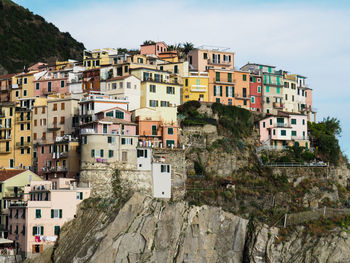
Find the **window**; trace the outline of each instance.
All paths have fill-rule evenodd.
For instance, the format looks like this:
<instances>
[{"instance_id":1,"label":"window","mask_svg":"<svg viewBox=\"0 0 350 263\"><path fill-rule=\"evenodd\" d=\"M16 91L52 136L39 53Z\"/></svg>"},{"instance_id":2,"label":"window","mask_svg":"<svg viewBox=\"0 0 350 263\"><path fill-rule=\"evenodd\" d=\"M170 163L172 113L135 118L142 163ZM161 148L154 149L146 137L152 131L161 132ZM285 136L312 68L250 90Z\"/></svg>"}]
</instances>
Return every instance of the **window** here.
<instances>
[{"instance_id":1,"label":"window","mask_svg":"<svg viewBox=\"0 0 350 263\"><path fill-rule=\"evenodd\" d=\"M149 101L150 107L158 107L158 101L154 100L151 100Z\"/></svg>"},{"instance_id":2,"label":"window","mask_svg":"<svg viewBox=\"0 0 350 263\"><path fill-rule=\"evenodd\" d=\"M161 173L170 173L170 165L161 165Z\"/></svg>"},{"instance_id":3,"label":"window","mask_svg":"<svg viewBox=\"0 0 350 263\"><path fill-rule=\"evenodd\" d=\"M245 74L243 74L243 81L247 81L247 75Z\"/></svg>"},{"instance_id":4,"label":"window","mask_svg":"<svg viewBox=\"0 0 350 263\"><path fill-rule=\"evenodd\" d=\"M31 141L31 136L27 136L27 142L30 143Z\"/></svg>"},{"instance_id":5,"label":"window","mask_svg":"<svg viewBox=\"0 0 350 263\"><path fill-rule=\"evenodd\" d=\"M51 84L53 83L49 82L48 83L48 92L51 92L51 89L52 85Z\"/></svg>"},{"instance_id":6,"label":"window","mask_svg":"<svg viewBox=\"0 0 350 263\"><path fill-rule=\"evenodd\" d=\"M133 139L131 138L122 138L121 140L121 144L124 145L132 145L133 143Z\"/></svg>"},{"instance_id":7,"label":"window","mask_svg":"<svg viewBox=\"0 0 350 263\"><path fill-rule=\"evenodd\" d=\"M167 101L161 101L161 107L169 107L169 102Z\"/></svg>"},{"instance_id":8,"label":"window","mask_svg":"<svg viewBox=\"0 0 350 263\"><path fill-rule=\"evenodd\" d=\"M188 87L188 79L185 79L185 86Z\"/></svg>"},{"instance_id":9,"label":"window","mask_svg":"<svg viewBox=\"0 0 350 263\"><path fill-rule=\"evenodd\" d=\"M172 147L174 145L175 147L175 141L173 140L166 140L166 146L168 147Z\"/></svg>"},{"instance_id":10,"label":"window","mask_svg":"<svg viewBox=\"0 0 350 263\"><path fill-rule=\"evenodd\" d=\"M122 161L126 162L127 160L127 152L122 152Z\"/></svg>"},{"instance_id":11,"label":"window","mask_svg":"<svg viewBox=\"0 0 350 263\"><path fill-rule=\"evenodd\" d=\"M270 98L268 96L266 99L266 103L270 103Z\"/></svg>"},{"instance_id":12,"label":"window","mask_svg":"<svg viewBox=\"0 0 350 263\"><path fill-rule=\"evenodd\" d=\"M62 218L62 209L51 209L51 218Z\"/></svg>"},{"instance_id":13,"label":"window","mask_svg":"<svg viewBox=\"0 0 350 263\"><path fill-rule=\"evenodd\" d=\"M280 94L280 88L279 87L275 88L277 89L277 94Z\"/></svg>"},{"instance_id":14,"label":"window","mask_svg":"<svg viewBox=\"0 0 350 263\"><path fill-rule=\"evenodd\" d=\"M63 80L61 80L61 88L64 88L65 86L65 81Z\"/></svg>"},{"instance_id":15,"label":"window","mask_svg":"<svg viewBox=\"0 0 350 263\"><path fill-rule=\"evenodd\" d=\"M40 88L40 83L36 83L36 90L39 90Z\"/></svg>"},{"instance_id":16,"label":"window","mask_svg":"<svg viewBox=\"0 0 350 263\"><path fill-rule=\"evenodd\" d=\"M228 105L232 106L232 99L228 99Z\"/></svg>"},{"instance_id":17,"label":"window","mask_svg":"<svg viewBox=\"0 0 350 263\"><path fill-rule=\"evenodd\" d=\"M291 124L296 125L297 124L297 120L295 119L291 119Z\"/></svg>"},{"instance_id":18,"label":"window","mask_svg":"<svg viewBox=\"0 0 350 263\"><path fill-rule=\"evenodd\" d=\"M156 91L156 85L152 85L151 83L150 88L150 92L155 93Z\"/></svg>"},{"instance_id":19,"label":"window","mask_svg":"<svg viewBox=\"0 0 350 263\"><path fill-rule=\"evenodd\" d=\"M297 131L292 131L291 134L293 136L297 136Z\"/></svg>"},{"instance_id":20,"label":"window","mask_svg":"<svg viewBox=\"0 0 350 263\"><path fill-rule=\"evenodd\" d=\"M115 117L119 119L124 119L124 112L117 110L115 112Z\"/></svg>"},{"instance_id":21,"label":"window","mask_svg":"<svg viewBox=\"0 0 350 263\"><path fill-rule=\"evenodd\" d=\"M33 229L33 236L38 235L44 235L44 227L42 226L34 226Z\"/></svg>"},{"instance_id":22,"label":"window","mask_svg":"<svg viewBox=\"0 0 350 263\"><path fill-rule=\"evenodd\" d=\"M216 81L220 81L220 72L216 72Z\"/></svg>"},{"instance_id":23,"label":"window","mask_svg":"<svg viewBox=\"0 0 350 263\"><path fill-rule=\"evenodd\" d=\"M54 226L54 235L57 235L58 236L60 232L60 226Z\"/></svg>"},{"instance_id":24,"label":"window","mask_svg":"<svg viewBox=\"0 0 350 263\"><path fill-rule=\"evenodd\" d=\"M27 96L27 90L23 90L23 96Z\"/></svg>"},{"instance_id":25,"label":"window","mask_svg":"<svg viewBox=\"0 0 350 263\"><path fill-rule=\"evenodd\" d=\"M174 68L174 73L178 73L178 65L175 65Z\"/></svg>"},{"instance_id":26,"label":"window","mask_svg":"<svg viewBox=\"0 0 350 263\"><path fill-rule=\"evenodd\" d=\"M302 120L302 125L305 125L305 119Z\"/></svg>"},{"instance_id":27,"label":"window","mask_svg":"<svg viewBox=\"0 0 350 263\"><path fill-rule=\"evenodd\" d=\"M152 125L152 135L157 135L157 126L156 125Z\"/></svg>"},{"instance_id":28,"label":"window","mask_svg":"<svg viewBox=\"0 0 350 263\"><path fill-rule=\"evenodd\" d=\"M232 73L228 73L228 82L232 82Z\"/></svg>"},{"instance_id":29,"label":"window","mask_svg":"<svg viewBox=\"0 0 350 263\"><path fill-rule=\"evenodd\" d=\"M54 103L53 106L53 111L57 111L57 103Z\"/></svg>"},{"instance_id":30,"label":"window","mask_svg":"<svg viewBox=\"0 0 350 263\"><path fill-rule=\"evenodd\" d=\"M41 209L36 209L36 218L41 218Z\"/></svg>"},{"instance_id":31,"label":"window","mask_svg":"<svg viewBox=\"0 0 350 263\"><path fill-rule=\"evenodd\" d=\"M24 153L24 149L22 147L21 151L21 155L25 154Z\"/></svg>"},{"instance_id":32,"label":"window","mask_svg":"<svg viewBox=\"0 0 350 263\"><path fill-rule=\"evenodd\" d=\"M192 64L192 56L189 56L189 63Z\"/></svg>"},{"instance_id":33,"label":"window","mask_svg":"<svg viewBox=\"0 0 350 263\"><path fill-rule=\"evenodd\" d=\"M27 84L28 80L29 79L25 78L23 80L23 84Z\"/></svg>"},{"instance_id":34,"label":"window","mask_svg":"<svg viewBox=\"0 0 350 263\"><path fill-rule=\"evenodd\" d=\"M123 87L123 82L120 82L119 85L119 89L122 89Z\"/></svg>"},{"instance_id":35,"label":"window","mask_svg":"<svg viewBox=\"0 0 350 263\"><path fill-rule=\"evenodd\" d=\"M167 89L167 94L175 94L175 87L168 86Z\"/></svg>"},{"instance_id":36,"label":"window","mask_svg":"<svg viewBox=\"0 0 350 263\"><path fill-rule=\"evenodd\" d=\"M61 103L61 110L65 110L65 103Z\"/></svg>"},{"instance_id":37,"label":"window","mask_svg":"<svg viewBox=\"0 0 350 263\"><path fill-rule=\"evenodd\" d=\"M265 122L263 122L263 128L265 128Z\"/></svg>"},{"instance_id":38,"label":"window","mask_svg":"<svg viewBox=\"0 0 350 263\"><path fill-rule=\"evenodd\" d=\"M45 113L45 107L42 108L42 113Z\"/></svg>"},{"instance_id":39,"label":"window","mask_svg":"<svg viewBox=\"0 0 350 263\"><path fill-rule=\"evenodd\" d=\"M108 153L109 158L113 158L114 154L114 151L113 150L109 150Z\"/></svg>"},{"instance_id":40,"label":"window","mask_svg":"<svg viewBox=\"0 0 350 263\"><path fill-rule=\"evenodd\" d=\"M77 192L76 195L76 199L79 200L83 200L83 192Z\"/></svg>"},{"instance_id":41,"label":"window","mask_svg":"<svg viewBox=\"0 0 350 263\"><path fill-rule=\"evenodd\" d=\"M127 82L127 89L131 89L131 82Z\"/></svg>"},{"instance_id":42,"label":"window","mask_svg":"<svg viewBox=\"0 0 350 263\"><path fill-rule=\"evenodd\" d=\"M222 86L218 86L214 85L214 96L222 96Z\"/></svg>"},{"instance_id":43,"label":"window","mask_svg":"<svg viewBox=\"0 0 350 263\"><path fill-rule=\"evenodd\" d=\"M207 59L208 58L207 53L203 53L203 59Z\"/></svg>"},{"instance_id":44,"label":"window","mask_svg":"<svg viewBox=\"0 0 350 263\"><path fill-rule=\"evenodd\" d=\"M266 86L266 92L269 93L270 91L270 87L268 86Z\"/></svg>"},{"instance_id":45,"label":"window","mask_svg":"<svg viewBox=\"0 0 350 263\"><path fill-rule=\"evenodd\" d=\"M147 158L147 150L139 150L138 148L137 152L137 156L138 158L141 157Z\"/></svg>"},{"instance_id":46,"label":"window","mask_svg":"<svg viewBox=\"0 0 350 263\"><path fill-rule=\"evenodd\" d=\"M60 124L64 124L65 122L65 118L66 117L62 116L61 115Z\"/></svg>"},{"instance_id":47,"label":"window","mask_svg":"<svg viewBox=\"0 0 350 263\"><path fill-rule=\"evenodd\" d=\"M107 137L107 141L109 144L112 143L112 137Z\"/></svg>"},{"instance_id":48,"label":"window","mask_svg":"<svg viewBox=\"0 0 350 263\"><path fill-rule=\"evenodd\" d=\"M234 87L230 86L227 86L226 89L226 97L234 97Z\"/></svg>"},{"instance_id":49,"label":"window","mask_svg":"<svg viewBox=\"0 0 350 263\"><path fill-rule=\"evenodd\" d=\"M260 93L261 93L261 86L258 86L257 88L257 92Z\"/></svg>"},{"instance_id":50,"label":"window","mask_svg":"<svg viewBox=\"0 0 350 263\"><path fill-rule=\"evenodd\" d=\"M281 136L286 136L286 130L281 130Z\"/></svg>"},{"instance_id":51,"label":"window","mask_svg":"<svg viewBox=\"0 0 350 263\"><path fill-rule=\"evenodd\" d=\"M95 156L95 150L93 148L91 151L91 157L94 158Z\"/></svg>"},{"instance_id":52,"label":"window","mask_svg":"<svg viewBox=\"0 0 350 263\"><path fill-rule=\"evenodd\" d=\"M104 156L104 150L102 148L100 151L100 157L103 158Z\"/></svg>"},{"instance_id":53,"label":"window","mask_svg":"<svg viewBox=\"0 0 350 263\"><path fill-rule=\"evenodd\" d=\"M251 98L251 103L255 103L255 97L253 95Z\"/></svg>"},{"instance_id":54,"label":"window","mask_svg":"<svg viewBox=\"0 0 350 263\"><path fill-rule=\"evenodd\" d=\"M20 130L23 131L24 129L24 124L20 124Z\"/></svg>"},{"instance_id":55,"label":"window","mask_svg":"<svg viewBox=\"0 0 350 263\"><path fill-rule=\"evenodd\" d=\"M174 133L174 132L173 128L168 128L168 135L173 135Z\"/></svg>"}]
</instances>

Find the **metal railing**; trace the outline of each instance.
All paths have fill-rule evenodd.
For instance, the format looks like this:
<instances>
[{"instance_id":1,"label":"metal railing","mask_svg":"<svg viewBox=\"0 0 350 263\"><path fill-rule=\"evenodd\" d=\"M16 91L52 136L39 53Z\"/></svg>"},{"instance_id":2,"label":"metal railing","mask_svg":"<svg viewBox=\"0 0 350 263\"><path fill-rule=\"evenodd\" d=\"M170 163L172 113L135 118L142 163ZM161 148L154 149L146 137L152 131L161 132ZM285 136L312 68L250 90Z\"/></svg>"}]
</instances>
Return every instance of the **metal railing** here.
<instances>
[{"instance_id":1,"label":"metal railing","mask_svg":"<svg viewBox=\"0 0 350 263\"><path fill-rule=\"evenodd\" d=\"M321 162L314 162L312 163L276 163L264 164L264 166L271 167L328 167L329 165L329 164Z\"/></svg>"}]
</instances>

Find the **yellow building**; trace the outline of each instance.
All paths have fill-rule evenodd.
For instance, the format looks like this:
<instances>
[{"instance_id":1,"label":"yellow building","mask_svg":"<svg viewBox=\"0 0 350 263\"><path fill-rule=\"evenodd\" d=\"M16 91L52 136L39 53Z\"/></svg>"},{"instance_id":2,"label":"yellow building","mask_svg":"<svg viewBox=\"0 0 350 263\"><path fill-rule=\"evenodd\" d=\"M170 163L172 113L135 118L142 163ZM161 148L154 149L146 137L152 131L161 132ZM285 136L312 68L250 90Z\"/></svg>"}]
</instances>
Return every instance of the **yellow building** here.
<instances>
[{"instance_id":1,"label":"yellow building","mask_svg":"<svg viewBox=\"0 0 350 263\"><path fill-rule=\"evenodd\" d=\"M24 186L28 185L32 181L43 181L40 177L34 173L28 170L4 169L0 169L0 206L1 212L0 219L0 223L3 228L8 229L8 218L9 214L8 212L8 208L10 201L20 200L23 198L23 194Z\"/></svg>"},{"instance_id":2,"label":"yellow building","mask_svg":"<svg viewBox=\"0 0 350 263\"><path fill-rule=\"evenodd\" d=\"M34 74L38 72L36 71L30 71L32 72L18 74L12 77L12 88L11 95L12 101L17 101L20 99L33 98L34 96L34 82L35 78Z\"/></svg>"},{"instance_id":3,"label":"yellow building","mask_svg":"<svg viewBox=\"0 0 350 263\"><path fill-rule=\"evenodd\" d=\"M0 166L6 168L24 167L28 169L32 166L32 136L31 138L32 130L32 113L30 109L17 107L15 103L2 103L0 106L0 129L1 133L0 146Z\"/></svg>"},{"instance_id":4,"label":"yellow building","mask_svg":"<svg viewBox=\"0 0 350 263\"><path fill-rule=\"evenodd\" d=\"M83 66L87 69L99 68L101 66L108 65L112 65L113 63L113 58L117 56L118 52L116 49L112 48L106 48L102 49L86 50L84 50L83 57Z\"/></svg>"},{"instance_id":5,"label":"yellow building","mask_svg":"<svg viewBox=\"0 0 350 263\"><path fill-rule=\"evenodd\" d=\"M78 62L77 61L69 59L66 61L58 61L58 59L55 63L55 70L61 70L66 68L70 68L74 67L74 64Z\"/></svg>"},{"instance_id":6,"label":"yellow building","mask_svg":"<svg viewBox=\"0 0 350 263\"><path fill-rule=\"evenodd\" d=\"M182 103L193 100L200 101L209 102L209 94L208 90L209 84L209 77L207 72L190 72L189 75L183 78L183 88Z\"/></svg>"},{"instance_id":7,"label":"yellow building","mask_svg":"<svg viewBox=\"0 0 350 263\"><path fill-rule=\"evenodd\" d=\"M4 103L0 104L0 167L5 167L6 168L10 167L14 167L14 139L15 133L14 135L15 113L15 102Z\"/></svg>"},{"instance_id":8,"label":"yellow building","mask_svg":"<svg viewBox=\"0 0 350 263\"><path fill-rule=\"evenodd\" d=\"M183 84L183 78L189 74L189 65L187 61L183 61L185 62L168 62L161 64L160 64L156 67L160 70L168 71L171 73L170 76L170 80L175 83Z\"/></svg>"},{"instance_id":9,"label":"yellow building","mask_svg":"<svg viewBox=\"0 0 350 263\"><path fill-rule=\"evenodd\" d=\"M170 81L170 72L153 69L144 68L132 69L131 72L132 74L141 80L141 94L140 107L176 107L180 105L181 99L181 90L182 86L176 83Z\"/></svg>"}]
</instances>

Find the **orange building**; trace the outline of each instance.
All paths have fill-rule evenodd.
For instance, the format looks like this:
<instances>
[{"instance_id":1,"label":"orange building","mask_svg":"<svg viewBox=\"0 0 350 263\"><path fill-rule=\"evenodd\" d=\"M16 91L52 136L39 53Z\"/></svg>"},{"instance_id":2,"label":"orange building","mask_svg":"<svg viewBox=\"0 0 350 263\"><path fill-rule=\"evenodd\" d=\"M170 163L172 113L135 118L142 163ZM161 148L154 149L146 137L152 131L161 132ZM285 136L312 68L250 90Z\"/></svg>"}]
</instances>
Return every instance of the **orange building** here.
<instances>
[{"instance_id":1,"label":"orange building","mask_svg":"<svg viewBox=\"0 0 350 263\"><path fill-rule=\"evenodd\" d=\"M139 135L139 141L143 146L166 147L177 147L178 141L178 127L176 119L176 108L165 108L161 109L145 108L141 108L133 111L133 119L138 125L137 131L137 135Z\"/></svg>"},{"instance_id":2,"label":"orange building","mask_svg":"<svg viewBox=\"0 0 350 263\"><path fill-rule=\"evenodd\" d=\"M222 69L212 69L214 68L208 70L209 76L209 102L216 102L221 103L227 105L232 105L248 109L250 109L250 95L249 84L250 84L248 72L232 70Z\"/></svg>"}]
</instances>

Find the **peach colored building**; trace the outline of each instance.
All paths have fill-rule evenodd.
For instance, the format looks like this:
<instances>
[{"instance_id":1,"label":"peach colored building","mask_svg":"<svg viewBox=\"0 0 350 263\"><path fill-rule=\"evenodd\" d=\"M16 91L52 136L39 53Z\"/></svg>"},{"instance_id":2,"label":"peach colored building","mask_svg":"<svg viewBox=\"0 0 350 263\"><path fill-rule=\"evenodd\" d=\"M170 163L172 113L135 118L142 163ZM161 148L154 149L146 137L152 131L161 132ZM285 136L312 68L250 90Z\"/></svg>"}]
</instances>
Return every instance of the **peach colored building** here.
<instances>
[{"instance_id":1,"label":"peach colored building","mask_svg":"<svg viewBox=\"0 0 350 263\"><path fill-rule=\"evenodd\" d=\"M249 73L247 72L231 70L221 69L209 69L209 102L216 102L221 103L227 105L232 105L244 108L250 110L250 88Z\"/></svg>"},{"instance_id":2,"label":"peach colored building","mask_svg":"<svg viewBox=\"0 0 350 263\"><path fill-rule=\"evenodd\" d=\"M0 102L7 102L11 101L11 95L12 81L12 77L16 74L6 74L8 75L4 75L0 76Z\"/></svg>"},{"instance_id":3,"label":"peach colored building","mask_svg":"<svg viewBox=\"0 0 350 263\"><path fill-rule=\"evenodd\" d=\"M34 80L34 96L37 97L46 97L50 94L59 93L67 93L69 92L68 83L68 76L71 69L67 69L69 70L48 71L42 76L40 77L36 80Z\"/></svg>"},{"instance_id":4,"label":"peach colored building","mask_svg":"<svg viewBox=\"0 0 350 263\"><path fill-rule=\"evenodd\" d=\"M14 240L17 248L20 253L27 257L31 257L38 253L42 253L45 248L54 244L59 234L61 228L64 223L74 218L78 206L82 201L90 196L90 186L79 187L70 179L61 178L50 181L32 181L29 185L24 188L24 194L23 201L11 202L9 208L10 213L9 220L9 239Z\"/></svg>"},{"instance_id":5,"label":"peach colored building","mask_svg":"<svg viewBox=\"0 0 350 263\"><path fill-rule=\"evenodd\" d=\"M297 145L302 146L307 148L310 146L308 138L307 127L307 116L305 115L295 113L291 113L279 111L277 115L273 116L269 116L265 118L259 122L260 136L260 142L264 145L269 146L276 149L280 149L287 146Z\"/></svg>"},{"instance_id":6,"label":"peach colored building","mask_svg":"<svg viewBox=\"0 0 350 263\"><path fill-rule=\"evenodd\" d=\"M202 49L194 49L189 52L187 56L187 60L189 63L190 70L197 71L201 72L206 71L210 68L233 70L234 68L234 52L228 52L224 49L216 48L208 49L210 48L204 48Z\"/></svg>"},{"instance_id":7,"label":"peach colored building","mask_svg":"<svg viewBox=\"0 0 350 263\"><path fill-rule=\"evenodd\" d=\"M141 108L134 111L133 116L134 121L138 124L137 129L137 135L139 135L139 141L143 146L166 147L178 147L178 127L176 117L176 108L159 109L147 108Z\"/></svg>"},{"instance_id":8,"label":"peach colored building","mask_svg":"<svg viewBox=\"0 0 350 263\"><path fill-rule=\"evenodd\" d=\"M154 55L158 56L159 54L160 53L167 52L168 47L167 46L165 42L157 42L153 43L144 45L141 45L141 49L140 51L141 55Z\"/></svg>"}]
</instances>

